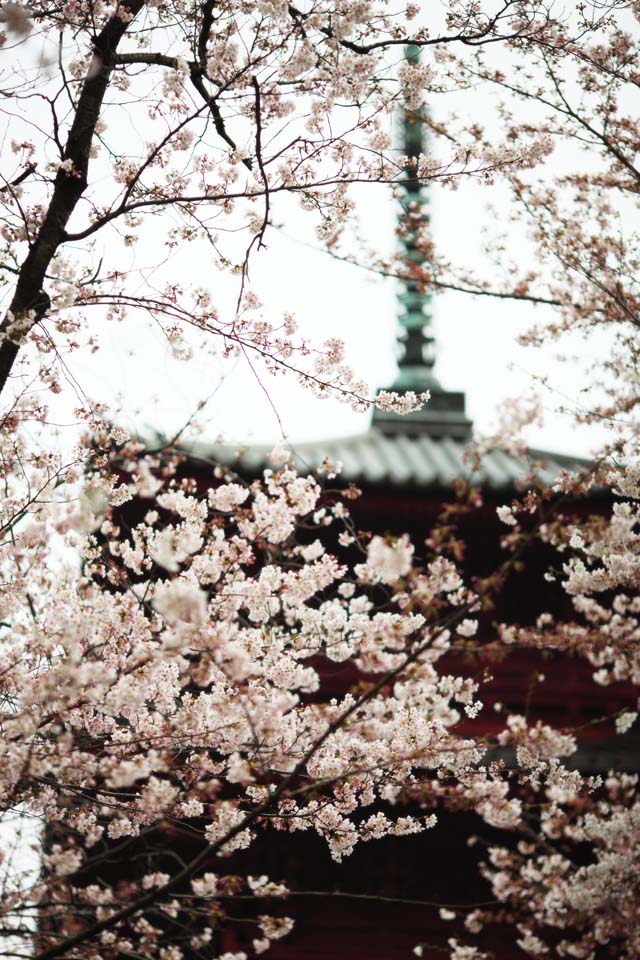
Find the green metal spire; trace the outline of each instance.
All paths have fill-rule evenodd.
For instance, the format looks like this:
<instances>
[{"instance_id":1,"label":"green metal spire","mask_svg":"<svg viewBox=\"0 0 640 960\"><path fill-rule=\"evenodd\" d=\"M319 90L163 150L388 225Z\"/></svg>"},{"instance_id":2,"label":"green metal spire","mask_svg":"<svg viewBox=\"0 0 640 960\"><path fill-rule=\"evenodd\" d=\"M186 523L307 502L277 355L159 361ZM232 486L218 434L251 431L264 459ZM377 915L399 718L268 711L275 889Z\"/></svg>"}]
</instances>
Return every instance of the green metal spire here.
<instances>
[{"instance_id":1,"label":"green metal spire","mask_svg":"<svg viewBox=\"0 0 640 960\"><path fill-rule=\"evenodd\" d=\"M373 424L385 434L396 434L465 440L470 437L472 426L465 413L465 395L461 392L444 390L435 375L435 343L431 314L431 295L423 290L416 280L409 278L402 282L398 298L401 308L399 316L400 334L398 340L400 346L399 373L391 389L401 393L430 391L431 400L420 410L402 417L390 412L375 410ZM402 177L399 181L401 213L401 238L405 263L420 265L424 257L417 248L417 236L429 222L428 209L428 196L417 175L416 163L426 152L425 146L424 107L412 108L406 103L402 113L402 155L408 159ZM420 47L410 44L405 49L406 60L414 65L420 62Z\"/></svg>"},{"instance_id":2,"label":"green metal spire","mask_svg":"<svg viewBox=\"0 0 640 960\"><path fill-rule=\"evenodd\" d=\"M431 313L431 296L420 289L416 281L409 279L403 282L398 298L402 308L399 316L401 353L398 360L399 374L394 385L394 389L422 391L441 387L434 373L435 355L435 341L433 333ZM400 183L403 192L400 198L401 209L402 243L404 250L403 260L409 266L413 263L420 265L421 255L416 249L417 234L428 222L429 199L417 176L416 168L420 156L425 154L425 135L422 115L424 107L412 109L405 105L402 115L402 153L409 161L405 168L405 173ZM412 45L405 47L405 58L409 63L416 64L420 62L420 47Z\"/></svg>"}]
</instances>

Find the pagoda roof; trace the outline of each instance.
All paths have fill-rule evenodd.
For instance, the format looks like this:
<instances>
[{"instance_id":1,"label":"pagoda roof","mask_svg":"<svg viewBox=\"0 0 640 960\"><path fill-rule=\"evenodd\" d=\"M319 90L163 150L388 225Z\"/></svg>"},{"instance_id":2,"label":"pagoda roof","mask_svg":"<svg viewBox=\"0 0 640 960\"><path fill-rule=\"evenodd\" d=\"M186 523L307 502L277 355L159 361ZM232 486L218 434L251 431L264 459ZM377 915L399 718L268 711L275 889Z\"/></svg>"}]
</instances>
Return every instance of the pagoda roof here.
<instances>
[{"instance_id":1,"label":"pagoda roof","mask_svg":"<svg viewBox=\"0 0 640 960\"><path fill-rule=\"evenodd\" d=\"M405 416L375 408L370 430L356 435L289 444L290 457L301 474L317 471L325 460L341 464L341 481L369 488L376 486L445 494L457 478L465 478L486 492L511 493L531 485L533 473L547 484L553 484L563 470L581 470L590 466L587 460L531 449L526 456L518 457L498 448L485 453L478 463L471 453L473 425L466 412L465 392L446 389L435 374L436 346L431 314L431 298L419 273L426 257L419 244L429 232L428 194L419 177L419 165L427 150L425 134L426 107L406 107L402 113L402 129L397 196L400 203L399 237L407 270L399 288L398 374L390 389L401 395L429 392L429 402ZM190 445L184 452L194 459L220 463L249 478L274 465L269 457L271 446L261 445L236 446L201 442ZM421 49L411 44L404 50L408 62L418 64Z\"/></svg>"},{"instance_id":2,"label":"pagoda roof","mask_svg":"<svg viewBox=\"0 0 640 960\"><path fill-rule=\"evenodd\" d=\"M537 450L528 450L529 458L519 457L499 449L492 450L483 455L477 467L467 455L469 448L468 439L449 436L387 434L374 425L366 432L351 436L290 444L289 449L294 464L301 473L318 470L325 460L342 465L341 479L347 483L427 490L439 493L448 490L455 479L463 477L486 491L509 492L527 484L534 464L536 474L545 483L552 484L563 470L580 470L588 466L588 460ZM264 469L274 466L269 457L272 446L263 445L233 446L229 444L214 444L195 443L185 451L190 456L218 462L246 476L256 476Z\"/></svg>"}]
</instances>

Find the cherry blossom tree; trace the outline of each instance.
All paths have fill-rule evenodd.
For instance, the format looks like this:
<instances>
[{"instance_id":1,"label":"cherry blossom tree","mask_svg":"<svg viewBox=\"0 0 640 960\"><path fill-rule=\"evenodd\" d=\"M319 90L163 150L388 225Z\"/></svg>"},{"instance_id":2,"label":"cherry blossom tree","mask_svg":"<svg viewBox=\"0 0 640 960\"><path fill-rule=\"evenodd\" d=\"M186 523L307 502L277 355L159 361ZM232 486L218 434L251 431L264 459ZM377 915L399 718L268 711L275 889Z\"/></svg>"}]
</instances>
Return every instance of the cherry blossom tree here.
<instances>
[{"instance_id":1,"label":"cherry blossom tree","mask_svg":"<svg viewBox=\"0 0 640 960\"><path fill-rule=\"evenodd\" d=\"M475 4L453 5L435 31L410 25L419 12L416 4L393 11L384 3L312 3L301 8L281 2L211 3L200 6L134 3L109 10L92 2L63 8L3 6L17 61L4 94L18 106L11 116L12 161L3 176L5 261L11 292L2 331L0 387L5 383L23 346L40 352L43 376L58 383L61 371L52 360L90 337L89 308L103 306L118 320L126 310L148 312L176 345L186 324L222 337L229 349L260 353L272 366L292 368L321 392L332 389L360 404L368 394L331 343L304 362L310 348L294 338L291 320L261 317L247 281L251 254L263 248L280 198L294 195L315 217L320 238L335 244L354 206L348 188L355 183L394 183L402 172L402 163L391 148L390 119L399 100L417 101L432 71L424 65L404 63L396 70L407 37L434 50L460 45L523 41L549 29L550 15L541 4L503 3L489 16ZM139 263L132 277L126 250L149 243L149 230L166 236L166 252L183 243L204 248L213 268L239 274L237 307L231 316L220 315L216 290L175 282L138 294ZM423 162L419 175L433 180L486 174L505 165L527 165L544 153L546 141L533 139L515 151L454 150L441 163ZM240 230L244 242L238 245L224 239Z\"/></svg>"},{"instance_id":2,"label":"cherry blossom tree","mask_svg":"<svg viewBox=\"0 0 640 960\"><path fill-rule=\"evenodd\" d=\"M42 870L27 869L5 842L0 904L7 957L247 957L288 933L294 920L271 906L287 896L280 877L240 876L209 867L271 830L319 833L338 862L363 842L436 828L440 809L470 809L506 840L491 845L483 868L497 907L471 911L448 941L456 960L484 955L470 940L489 921L516 924L521 951L530 955L638 957L638 778L612 772L604 783L567 767L577 736L514 713L494 739L460 729L482 711L480 681L461 677L439 663L454 648L469 650L489 602L537 539L557 550L556 573L576 609L570 622L545 613L534 626L500 624L492 646L506 655L517 646L576 653L592 663L597 681L638 680L637 239L623 202L637 202L638 129L627 92L637 85L634 36L621 27L638 5L581 6L570 16L540 2L452 3L430 24L418 5L320 0L298 5L275 1L101 4L101 2L1 6L9 66L1 85L12 134L2 182L2 263L7 304L1 331L2 442L0 683L2 692L0 811L41 827ZM430 554L407 538L361 536L349 516L348 497L330 491L332 464L318 477L300 477L287 461L250 483L215 465L204 491L180 472L182 455L173 448L147 451L88 402L77 412L88 433L68 458L46 439L48 393L71 388L75 351L100 348L91 326L92 307L125 324L141 312L153 318L179 353L189 327L216 337L226 352L262 356L270 369L290 371L320 395L334 393L360 408L373 400L335 340L308 344L288 315L275 320L250 289L251 258L263 255L280 199L294 196L316 221L319 238L337 256L354 211L353 185L396 185L409 165L423 182L505 178L541 252L540 269L499 286L440 259L420 221L413 226L423 261L371 264L433 288L533 301L554 309L553 320L528 335L533 346L569 328L611 330L616 345L596 375L599 392L586 416L615 423L615 441L588 475L561 477L552 491L537 482L500 510L506 559L492 577L472 582L455 561L455 520L434 531ZM419 112L426 93L480 81L499 94L500 138L450 117L444 127L424 117L445 152L410 162L393 151L389 123L399 101ZM177 269L162 289L140 287L146 247L156 256L159 235L168 266L182 245L208 249L213 269L236 278L236 307L228 314L219 306L216 286L190 285ZM612 486L617 498L611 517L582 520L557 502L586 493L597 483ZM549 151L577 142L585 149L585 166L549 179ZM360 682L333 700L326 693L327 667L351 662ZM377 405L403 413L427 398L381 394ZM401 61L406 42L432 51L428 65ZM256 903L256 923L235 920L232 906L246 899ZM515 768L490 760L494 746L514 750ZM616 719L622 734L636 719L631 703ZM536 106L527 123L514 119L522 101ZM515 443L514 417L495 441ZM492 67L494 48L506 67Z\"/></svg>"}]
</instances>

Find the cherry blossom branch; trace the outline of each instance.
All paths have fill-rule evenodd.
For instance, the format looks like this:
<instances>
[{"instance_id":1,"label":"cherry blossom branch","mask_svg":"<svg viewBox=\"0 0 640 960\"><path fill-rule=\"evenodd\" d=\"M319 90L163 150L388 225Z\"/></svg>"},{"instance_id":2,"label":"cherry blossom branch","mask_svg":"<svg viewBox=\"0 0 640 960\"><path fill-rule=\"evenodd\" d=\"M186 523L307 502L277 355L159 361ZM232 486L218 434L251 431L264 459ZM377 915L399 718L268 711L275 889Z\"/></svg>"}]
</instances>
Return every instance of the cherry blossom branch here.
<instances>
[{"instance_id":1,"label":"cherry blossom branch","mask_svg":"<svg viewBox=\"0 0 640 960\"><path fill-rule=\"evenodd\" d=\"M435 627L430 628L423 642L417 642L396 667L387 671L332 721L298 761L290 772L270 792L269 796L220 838L208 844L180 870L164 883L102 920L37 954L34 960L53 960L71 949L135 915L154 903L158 898L172 892L196 873L198 869L236 837L273 809L299 777L327 740L346 725L348 720L386 687L398 678L430 648L438 638L463 620L468 612L481 601L481 594L462 604ZM502 564L499 580L503 579L509 569L518 562L521 552L532 540L532 534L524 536L519 548Z\"/></svg>"},{"instance_id":2,"label":"cherry blossom branch","mask_svg":"<svg viewBox=\"0 0 640 960\"><path fill-rule=\"evenodd\" d=\"M22 265L8 314L0 325L4 338L0 344L0 393L3 389L17 356L21 340L25 333L44 316L50 305L50 299L43 289L45 275L55 253L66 238L66 226L88 183L89 157L96 125L113 68L115 51L128 29L129 18L120 16L120 8L110 18L95 40L93 57L84 82L66 144L64 158L71 166L71 172L61 168L56 176L54 189L48 209L36 236ZM130 0L127 8L133 18L144 7L144 0ZM21 325L19 337L6 337L17 319Z\"/></svg>"},{"instance_id":3,"label":"cherry blossom branch","mask_svg":"<svg viewBox=\"0 0 640 960\"><path fill-rule=\"evenodd\" d=\"M484 26L474 32L467 33L464 29L454 34L444 34L426 38L420 34L382 40L367 44L357 43L335 35L331 27L321 27L320 32L330 39L335 40L341 46L357 54L365 55L377 50L410 45L423 47L436 46L460 43L465 46L474 47L521 38L527 35L520 20L515 31L508 33L495 33L497 27L509 11L520 6L517 0L505 0L502 7L493 16L485 15L486 21ZM297 24L303 23L308 16L291 4L288 9ZM542 31L547 22L546 18L533 32L533 36ZM532 25L536 24L535 17L531 21Z\"/></svg>"},{"instance_id":4,"label":"cherry blossom branch","mask_svg":"<svg viewBox=\"0 0 640 960\"><path fill-rule=\"evenodd\" d=\"M37 163L29 163L19 175L11 181L6 181L0 188L0 193L8 191L24 182L37 168Z\"/></svg>"}]
</instances>

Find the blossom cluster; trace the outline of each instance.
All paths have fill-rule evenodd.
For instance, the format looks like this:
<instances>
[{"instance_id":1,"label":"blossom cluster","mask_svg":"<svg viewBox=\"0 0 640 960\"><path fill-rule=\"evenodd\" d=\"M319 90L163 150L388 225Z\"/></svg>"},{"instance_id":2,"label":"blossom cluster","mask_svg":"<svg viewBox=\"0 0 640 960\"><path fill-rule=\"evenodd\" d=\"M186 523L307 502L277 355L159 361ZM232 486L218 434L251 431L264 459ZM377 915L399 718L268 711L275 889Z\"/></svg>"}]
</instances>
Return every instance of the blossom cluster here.
<instances>
[{"instance_id":1,"label":"blossom cluster","mask_svg":"<svg viewBox=\"0 0 640 960\"><path fill-rule=\"evenodd\" d=\"M235 889L193 869L190 902L155 849L171 846L171 823L187 822L194 844L194 864L200 849L219 859L245 848L264 830L316 831L339 862L360 842L419 832L436 824L435 815L406 815L395 804L409 781L436 776L464 784L472 803L489 824L517 824L520 804L483 761L485 747L456 731L461 717L478 713L477 683L437 669L449 646L444 610L465 636L476 630L467 614L478 602L453 563L439 558L419 569L407 537L390 543L370 538L364 564L325 550L317 536L309 546L298 542L298 530L343 529L349 518L344 502L327 502L317 478L299 476L288 462L250 483L218 470L209 488L199 492L179 474L180 457L144 456L133 443L105 454L89 473L40 476L36 502L19 499L21 475L6 474L16 493L4 503L13 532L2 548L4 620L1 653L2 701L11 706L2 715L2 804L7 812L17 805L42 822L47 837L45 876L32 896L26 887L15 902L25 899L66 937L86 910L104 927L100 940L105 957L144 939L146 955L163 959L171 936L155 925L117 917L152 895L168 919L193 915L193 939L203 943L217 935L197 920L197 899L229 898ZM91 864L106 855L115 860L130 842L144 845L146 872L124 890L97 879ZM336 699L320 695L330 663L350 661L372 684L364 693L347 689ZM253 952L261 952L289 927L279 918L263 921ZM270 898L283 894L277 881L247 879L255 897Z\"/></svg>"}]
</instances>

